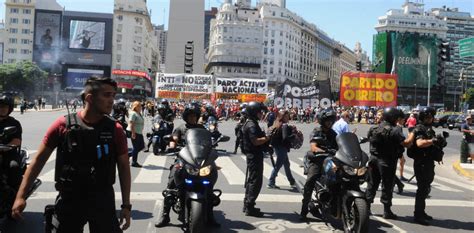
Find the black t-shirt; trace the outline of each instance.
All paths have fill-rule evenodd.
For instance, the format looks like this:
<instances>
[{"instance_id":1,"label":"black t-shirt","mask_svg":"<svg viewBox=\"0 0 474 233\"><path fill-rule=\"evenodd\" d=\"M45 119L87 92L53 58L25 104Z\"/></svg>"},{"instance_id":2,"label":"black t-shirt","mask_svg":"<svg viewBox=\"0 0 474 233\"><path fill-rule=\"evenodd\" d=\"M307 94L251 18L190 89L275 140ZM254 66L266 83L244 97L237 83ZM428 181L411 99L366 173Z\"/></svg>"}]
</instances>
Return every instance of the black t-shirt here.
<instances>
[{"instance_id":1,"label":"black t-shirt","mask_svg":"<svg viewBox=\"0 0 474 233\"><path fill-rule=\"evenodd\" d=\"M424 157L424 153L429 150L432 146L424 148L419 148L415 142L419 139L431 139L435 137L435 133L433 129L430 127L425 126L421 124L420 124L416 126L412 132L413 134L414 132L415 141L413 145L408 149L408 153L409 157L419 158L423 158Z\"/></svg>"},{"instance_id":2,"label":"black t-shirt","mask_svg":"<svg viewBox=\"0 0 474 233\"><path fill-rule=\"evenodd\" d=\"M185 124L181 125L175 129L174 130L172 134L173 136L178 137L178 139L179 141L184 140L184 137L188 129L196 128L200 128L205 129L205 128L203 125L199 124L192 125L190 124Z\"/></svg>"},{"instance_id":3,"label":"black t-shirt","mask_svg":"<svg viewBox=\"0 0 474 233\"><path fill-rule=\"evenodd\" d=\"M329 149L338 150L338 146L336 140L337 133L332 129L325 131L320 127L317 127L311 132L310 137L310 143L315 143L316 141L312 138L317 137L322 137L324 142L321 146L321 143L317 145L318 147L322 149L326 148Z\"/></svg>"},{"instance_id":4,"label":"black t-shirt","mask_svg":"<svg viewBox=\"0 0 474 233\"><path fill-rule=\"evenodd\" d=\"M258 138L264 137L266 135L265 134L260 127L257 121L249 119L248 119L246 123L245 122L242 130L243 132L243 145L245 149L244 150L249 153L263 153L263 151L264 145L257 146L253 145L252 141Z\"/></svg>"},{"instance_id":5,"label":"black t-shirt","mask_svg":"<svg viewBox=\"0 0 474 233\"><path fill-rule=\"evenodd\" d=\"M7 127L11 126L15 126L16 128L16 132L12 134L5 137L1 142L3 144L7 144L11 142L12 140L16 138L22 140L22 128L20 122L14 118L9 116L9 117L4 120L0 121L0 132L4 132L2 131Z\"/></svg>"}]
</instances>

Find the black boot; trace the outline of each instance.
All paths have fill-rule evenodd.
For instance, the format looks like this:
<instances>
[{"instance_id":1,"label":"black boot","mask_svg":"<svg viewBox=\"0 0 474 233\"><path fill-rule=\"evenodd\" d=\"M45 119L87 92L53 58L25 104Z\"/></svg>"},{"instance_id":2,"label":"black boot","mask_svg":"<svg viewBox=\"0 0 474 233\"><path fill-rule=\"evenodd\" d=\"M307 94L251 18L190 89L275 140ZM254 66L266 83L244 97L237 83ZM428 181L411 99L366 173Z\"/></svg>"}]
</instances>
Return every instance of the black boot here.
<instances>
[{"instance_id":1,"label":"black boot","mask_svg":"<svg viewBox=\"0 0 474 233\"><path fill-rule=\"evenodd\" d=\"M300 219L301 221L305 221L307 220L308 208L308 203L303 202L300 214Z\"/></svg>"},{"instance_id":2,"label":"black boot","mask_svg":"<svg viewBox=\"0 0 474 233\"><path fill-rule=\"evenodd\" d=\"M430 224L428 223L426 218L424 214L419 214L415 213L414 216L414 222L425 226L429 226Z\"/></svg>"},{"instance_id":3,"label":"black boot","mask_svg":"<svg viewBox=\"0 0 474 233\"><path fill-rule=\"evenodd\" d=\"M394 220L398 218L398 216L391 211L391 207L387 205L384 206L384 210L383 217L386 219L394 219Z\"/></svg>"},{"instance_id":4,"label":"black boot","mask_svg":"<svg viewBox=\"0 0 474 233\"><path fill-rule=\"evenodd\" d=\"M218 228L222 227L221 226L221 224L217 222L214 216L213 210L213 206L210 206L209 209L208 214L207 225L211 227Z\"/></svg>"},{"instance_id":5,"label":"black boot","mask_svg":"<svg viewBox=\"0 0 474 233\"><path fill-rule=\"evenodd\" d=\"M246 208L245 215L248 216L259 217L263 217L263 213L261 212L259 208L255 208L254 205L247 205Z\"/></svg>"},{"instance_id":6,"label":"black boot","mask_svg":"<svg viewBox=\"0 0 474 233\"><path fill-rule=\"evenodd\" d=\"M166 200L166 197L163 202L163 209L160 217L157 222L156 221L155 227L160 228L168 225L170 221L169 212L170 214L171 206L169 206L169 204L170 202Z\"/></svg>"},{"instance_id":7,"label":"black boot","mask_svg":"<svg viewBox=\"0 0 474 233\"><path fill-rule=\"evenodd\" d=\"M424 218L429 221L433 220L433 217L425 213L424 214Z\"/></svg>"}]
</instances>

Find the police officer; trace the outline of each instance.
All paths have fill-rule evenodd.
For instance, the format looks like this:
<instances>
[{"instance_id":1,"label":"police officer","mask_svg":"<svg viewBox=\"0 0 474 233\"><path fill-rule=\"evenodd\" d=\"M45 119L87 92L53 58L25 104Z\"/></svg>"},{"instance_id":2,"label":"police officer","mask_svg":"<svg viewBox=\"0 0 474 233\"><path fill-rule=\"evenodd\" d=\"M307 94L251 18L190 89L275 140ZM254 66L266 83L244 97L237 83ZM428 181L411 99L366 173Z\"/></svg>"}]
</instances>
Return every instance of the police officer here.
<instances>
[{"instance_id":1,"label":"police officer","mask_svg":"<svg viewBox=\"0 0 474 233\"><path fill-rule=\"evenodd\" d=\"M126 129L128 125L126 122L126 118L128 117L128 113L125 99L119 99L113 106L113 115L112 113L113 118L117 120L121 125L123 129Z\"/></svg>"},{"instance_id":2,"label":"police officer","mask_svg":"<svg viewBox=\"0 0 474 233\"><path fill-rule=\"evenodd\" d=\"M247 105L246 110L248 119L247 120L242 127L242 148L243 152L246 156L247 164L247 177L245 185L245 189L244 206L243 210L247 216L262 217L263 215L259 208L255 208L256 200L257 199L261 189L263 180L263 169L264 165L263 161L264 157L264 152L268 147L268 145L271 135L267 135L263 132L258 123L264 116L264 111L266 111L266 107L263 103L257 102L251 102Z\"/></svg>"},{"instance_id":3,"label":"police officer","mask_svg":"<svg viewBox=\"0 0 474 233\"><path fill-rule=\"evenodd\" d=\"M158 112L159 113L155 115L152 120L152 124L158 123L161 127L161 122L166 119L166 115L165 115L167 111L165 105L161 104L158 104L156 107ZM147 139L149 140L147 145L146 150L143 151L145 152L149 152L149 148L151 145L153 140L153 136L152 136ZM160 135L160 136L164 136L165 135ZM166 135L168 134L164 134Z\"/></svg>"},{"instance_id":4,"label":"police officer","mask_svg":"<svg viewBox=\"0 0 474 233\"><path fill-rule=\"evenodd\" d=\"M197 104L188 104L185 108L182 115L183 119L186 123L176 128L173 133L173 140L170 144L170 148L175 148L183 142L187 129L200 128L204 129L204 125L198 124L198 118L200 115L200 106ZM169 214L172 206L171 196L166 196L163 201L163 208L160 217L155 225L156 227L160 228L168 225L170 221ZM179 189L184 182L179 178L181 169L173 164L170 170L169 178L167 186L167 189ZM208 220L207 224L210 226L217 227L221 226L216 221L213 214L212 205L209 208L208 216ZM180 221L184 222L184 216L179 216ZM213 179L217 180L217 172L213 177Z\"/></svg>"},{"instance_id":5,"label":"police officer","mask_svg":"<svg viewBox=\"0 0 474 233\"><path fill-rule=\"evenodd\" d=\"M424 225L429 225L428 221L434 219L425 212L426 205L425 201L429 193L431 184L433 182L435 174L434 171L435 165L434 161L436 160L440 161L436 157L438 151L439 154L438 145L446 146L446 141L442 138L435 136L435 132L432 128L432 123L437 110L431 107L424 107L419 113L419 120L420 124L417 125L413 131L416 140L412 147L408 149L407 153L409 157L414 159L414 171L417 181L417 189L415 202L414 221L417 223Z\"/></svg>"},{"instance_id":6,"label":"police officer","mask_svg":"<svg viewBox=\"0 0 474 233\"><path fill-rule=\"evenodd\" d=\"M312 132L310 136L310 142L311 150L307 154L307 160L309 163L307 170L307 178L305 183L302 203L302 207L300 215L301 220L305 221L308 213L308 206L311 199L311 195L314 190L316 181L321 177L322 171L322 164L325 157L317 155L326 154L331 150L336 151L338 147L336 140L337 133L332 128L333 125L336 119L336 113L333 109L328 108L320 111L317 117L320 127L316 127ZM321 138L324 140L315 140L315 138Z\"/></svg>"},{"instance_id":7,"label":"police officer","mask_svg":"<svg viewBox=\"0 0 474 233\"><path fill-rule=\"evenodd\" d=\"M400 115L400 110L392 107L385 109L382 116L382 122L376 127L369 131L368 137L370 141L370 151L371 155L369 163L368 183L366 193L366 197L369 203L373 203L377 189L382 180L382 194L380 199L384 206L384 210L383 217L386 219L397 219L397 216L391 211L392 201L392 195L397 164L400 153L400 146L408 147L410 143L399 131L396 126Z\"/></svg>"},{"instance_id":8,"label":"police officer","mask_svg":"<svg viewBox=\"0 0 474 233\"><path fill-rule=\"evenodd\" d=\"M239 147L239 144L241 147L242 135L242 127L247 120L247 117L245 108L244 108L240 111L239 115L240 115L239 121L235 128L235 134L236 138L235 145L234 154L237 154L237 151Z\"/></svg>"},{"instance_id":9,"label":"police officer","mask_svg":"<svg viewBox=\"0 0 474 233\"><path fill-rule=\"evenodd\" d=\"M0 98L0 133L7 127L11 127L12 126L16 127L15 133L5 136L0 143L3 144L20 147L22 138L22 127L19 121L12 117L10 115L13 110L14 106L14 101L10 96L6 95L2 95ZM0 154L0 172L7 175L6 184L12 188L17 189L20 184L22 176L21 177L20 160L18 150L14 150ZM0 173L0 179L4 176Z\"/></svg>"},{"instance_id":10,"label":"police officer","mask_svg":"<svg viewBox=\"0 0 474 233\"><path fill-rule=\"evenodd\" d=\"M20 219L26 204L25 198L29 189L47 161L53 151L57 146L55 181L55 186L59 193L56 201L52 224L57 232L82 232L85 224L89 224L90 232L121 232L130 226L130 215L131 209L130 198L131 177L126 138L122 128L116 121L108 116L111 112L117 88L116 82L109 78L90 77L86 82L84 93L82 97L85 104L84 110L77 113L73 113L58 118L48 130L38 150L37 156L34 157L24 176L12 210L12 216L16 219ZM122 194L122 203L119 223L116 215L114 191L113 187L117 165ZM120 228L123 219L127 220Z\"/></svg>"}]
</instances>

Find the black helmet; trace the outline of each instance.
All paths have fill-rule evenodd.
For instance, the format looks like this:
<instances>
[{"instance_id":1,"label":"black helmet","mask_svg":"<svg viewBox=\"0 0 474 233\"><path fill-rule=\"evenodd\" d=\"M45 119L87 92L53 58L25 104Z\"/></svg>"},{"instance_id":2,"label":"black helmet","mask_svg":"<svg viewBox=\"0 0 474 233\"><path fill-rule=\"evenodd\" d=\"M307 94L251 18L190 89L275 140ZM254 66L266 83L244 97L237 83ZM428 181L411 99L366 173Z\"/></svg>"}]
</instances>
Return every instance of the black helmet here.
<instances>
[{"instance_id":1,"label":"black helmet","mask_svg":"<svg viewBox=\"0 0 474 233\"><path fill-rule=\"evenodd\" d=\"M387 107L389 108L385 108L382 116L383 120L393 125L396 124L397 121L401 114L400 115L400 110L396 108L392 107Z\"/></svg>"},{"instance_id":2,"label":"black helmet","mask_svg":"<svg viewBox=\"0 0 474 233\"><path fill-rule=\"evenodd\" d=\"M166 106L162 104L158 104L156 107L158 111L161 110L165 110L166 108Z\"/></svg>"},{"instance_id":3,"label":"black helmet","mask_svg":"<svg viewBox=\"0 0 474 233\"><path fill-rule=\"evenodd\" d=\"M246 109L246 114L247 112L248 117L253 118L257 118L258 113L262 111L267 111L267 107L262 103L253 101L248 104L245 109Z\"/></svg>"},{"instance_id":4,"label":"black helmet","mask_svg":"<svg viewBox=\"0 0 474 233\"><path fill-rule=\"evenodd\" d=\"M14 106L14 102L12 98L10 96L6 95L2 95L1 97L0 95L0 105L7 105L9 109L8 112L8 116L13 110Z\"/></svg>"},{"instance_id":5,"label":"black helmet","mask_svg":"<svg viewBox=\"0 0 474 233\"><path fill-rule=\"evenodd\" d=\"M163 98L161 101L161 104L166 105L164 106L169 106L169 103L167 99Z\"/></svg>"},{"instance_id":6,"label":"black helmet","mask_svg":"<svg viewBox=\"0 0 474 233\"><path fill-rule=\"evenodd\" d=\"M188 123L187 120L190 114L195 114L197 118L198 117L200 116L200 106L196 104L187 104L185 108L182 115L183 120L187 123Z\"/></svg>"},{"instance_id":7,"label":"black helmet","mask_svg":"<svg viewBox=\"0 0 474 233\"><path fill-rule=\"evenodd\" d=\"M336 113L333 109L329 108L325 108L318 113L317 118L320 125L323 125L325 121L330 121L334 122L336 119Z\"/></svg>"},{"instance_id":8,"label":"black helmet","mask_svg":"<svg viewBox=\"0 0 474 233\"><path fill-rule=\"evenodd\" d=\"M423 122L425 118L430 116L433 117L436 115L436 110L434 108L430 107L426 107L422 108L419 112L419 117L418 115L420 122Z\"/></svg>"}]
</instances>

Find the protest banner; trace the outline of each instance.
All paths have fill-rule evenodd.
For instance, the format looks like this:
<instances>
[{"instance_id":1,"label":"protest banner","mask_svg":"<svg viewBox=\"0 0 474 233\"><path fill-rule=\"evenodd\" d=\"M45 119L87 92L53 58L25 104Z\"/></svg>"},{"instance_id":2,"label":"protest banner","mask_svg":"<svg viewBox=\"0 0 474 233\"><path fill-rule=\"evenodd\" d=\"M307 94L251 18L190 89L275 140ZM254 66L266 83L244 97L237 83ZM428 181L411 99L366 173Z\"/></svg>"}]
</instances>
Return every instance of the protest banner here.
<instances>
[{"instance_id":1,"label":"protest banner","mask_svg":"<svg viewBox=\"0 0 474 233\"><path fill-rule=\"evenodd\" d=\"M156 88L157 92L160 91L169 91L186 92L207 93L211 93L214 81L212 75L206 75L184 74L176 74L158 73L156 80Z\"/></svg>"},{"instance_id":2,"label":"protest banner","mask_svg":"<svg viewBox=\"0 0 474 233\"><path fill-rule=\"evenodd\" d=\"M398 75L394 74L374 73L348 72L342 74L340 88L340 102L342 106L366 106L389 107L397 106Z\"/></svg>"},{"instance_id":3,"label":"protest banner","mask_svg":"<svg viewBox=\"0 0 474 233\"><path fill-rule=\"evenodd\" d=\"M254 79L232 78L216 78L216 93L227 93L250 94L266 94L268 91L268 81L265 79Z\"/></svg>"},{"instance_id":4,"label":"protest banner","mask_svg":"<svg viewBox=\"0 0 474 233\"><path fill-rule=\"evenodd\" d=\"M288 79L283 83L277 87L274 100L274 106L281 108L303 108L312 107L310 108L320 107L324 108L331 107L332 104L331 97L330 85L328 80L322 81L318 81L314 83L308 84L298 84Z\"/></svg>"}]
</instances>

